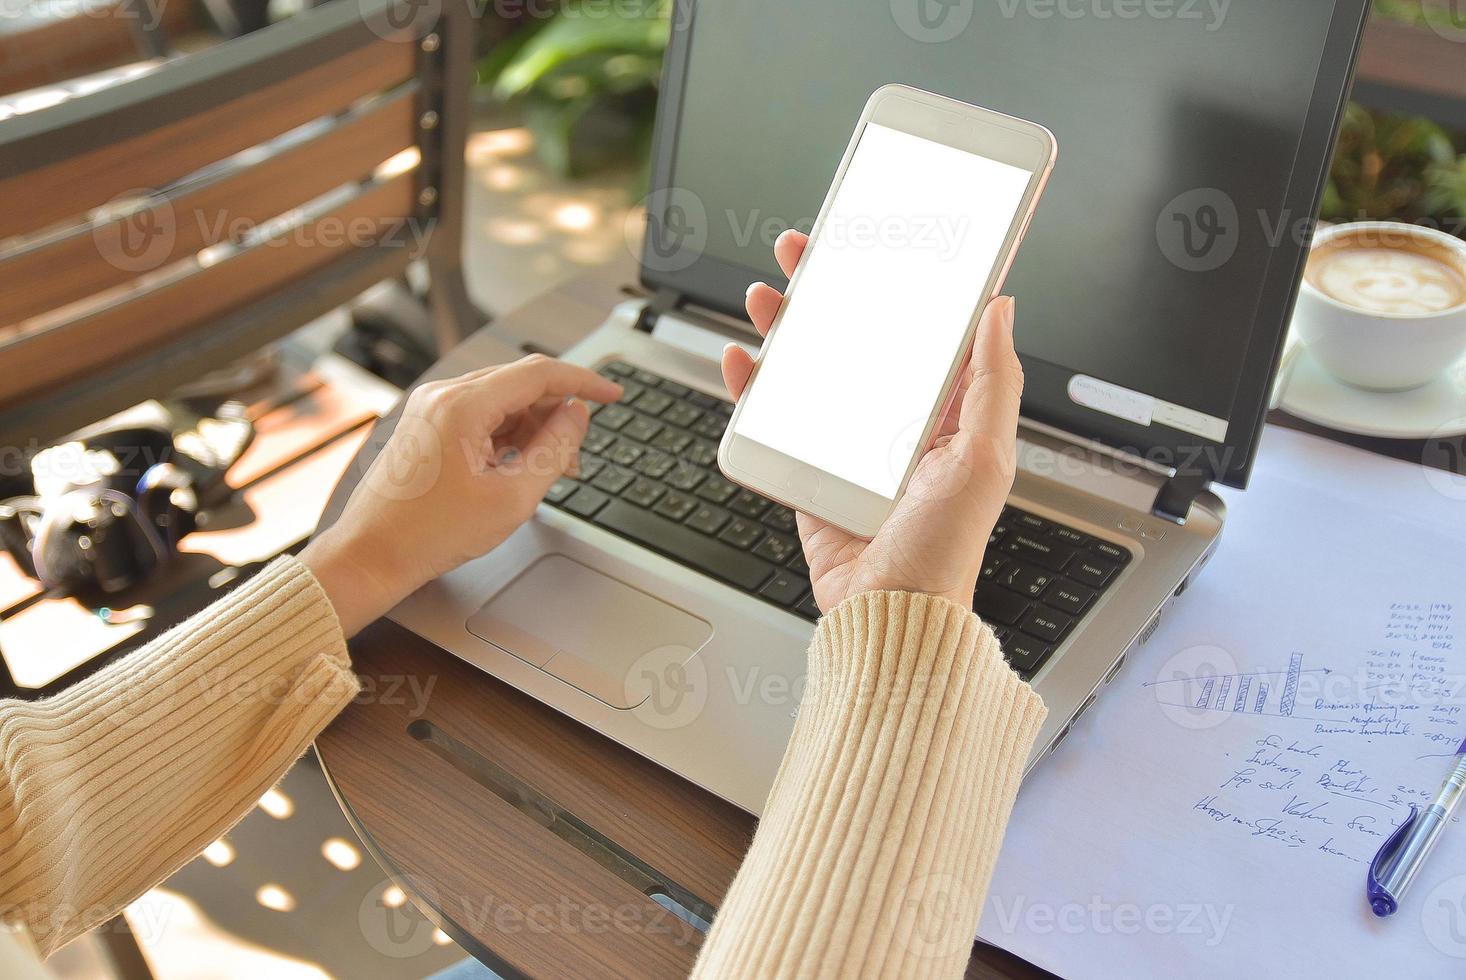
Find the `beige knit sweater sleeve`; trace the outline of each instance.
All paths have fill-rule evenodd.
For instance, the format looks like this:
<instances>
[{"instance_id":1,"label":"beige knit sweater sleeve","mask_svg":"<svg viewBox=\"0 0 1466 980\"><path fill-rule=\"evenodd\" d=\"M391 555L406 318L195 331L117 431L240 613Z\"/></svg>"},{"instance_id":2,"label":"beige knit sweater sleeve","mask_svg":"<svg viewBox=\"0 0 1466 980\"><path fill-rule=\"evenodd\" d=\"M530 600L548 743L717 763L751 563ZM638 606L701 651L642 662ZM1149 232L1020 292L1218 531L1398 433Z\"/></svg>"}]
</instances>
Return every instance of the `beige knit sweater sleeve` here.
<instances>
[{"instance_id":1,"label":"beige knit sweater sleeve","mask_svg":"<svg viewBox=\"0 0 1466 980\"><path fill-rule=\"evenodd\" d=\"M850 599L822 619L810 651L810 677L793 737L758 831L695 968L698 977L959 976L963 971L986 886L1023 765L1045 709L1002 661L994 636L971 613L943 599L879 592ZM358 690L331 603L304 565L287 557L177 629L51 700L36 703L0 702L0 920L26 929L45 955L106 918L181 866L243 816Z\"/></svg>"},{"instance_id":2,"label":"beige knit sweater sleeve","mask_svg":"<svg viewBox=\"0 0 1466 980\"><path fill-rule=\"evenodd\" d=\"M27 929L43 956L116 912L177 869L246 814L358 690L332 606L310 572L295 558L281 558L217 603L152 643L47 701L0 701L0 918Z\"/></svg>"},{"instance_id":3,"label":"beige knit sweater sleeve","mask_svg":"<svg viewBox=\"0 0 1466 980\"><path fill-rule=\"evenodd\" d=\"M989 880L1025 763L1047 709L1003 660L995 636L968 609L932 596L885 592L851 597L822 618L810 651L808 682L792 738L751 847L721 907L694 971L694 977L960 977L964 973Z\"/></svg>"}]
</instances>

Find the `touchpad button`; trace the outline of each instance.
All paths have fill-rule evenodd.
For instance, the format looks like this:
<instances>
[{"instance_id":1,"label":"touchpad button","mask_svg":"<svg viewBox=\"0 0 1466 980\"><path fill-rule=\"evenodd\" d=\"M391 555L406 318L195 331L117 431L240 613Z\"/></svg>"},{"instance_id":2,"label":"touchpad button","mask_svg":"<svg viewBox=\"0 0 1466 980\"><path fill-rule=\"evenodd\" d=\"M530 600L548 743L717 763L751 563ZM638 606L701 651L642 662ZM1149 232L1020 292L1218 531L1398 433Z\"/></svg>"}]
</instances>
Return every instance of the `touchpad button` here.
<instances>
[{"instance_id":1,"label":"touchpad button","mask_svg":"<svg viewBox=\"0 0 1466 980\"><path fill-rule=\"evenodd\" d=\"M650 673L665 668L670 658L683 663L700 649L713 633L708 622L572 559L559 554L542 557L518 575L467 621L467 629L479 638L563 680L611 706L630 710L650 694Z\"/></svg>"}]
</instances>

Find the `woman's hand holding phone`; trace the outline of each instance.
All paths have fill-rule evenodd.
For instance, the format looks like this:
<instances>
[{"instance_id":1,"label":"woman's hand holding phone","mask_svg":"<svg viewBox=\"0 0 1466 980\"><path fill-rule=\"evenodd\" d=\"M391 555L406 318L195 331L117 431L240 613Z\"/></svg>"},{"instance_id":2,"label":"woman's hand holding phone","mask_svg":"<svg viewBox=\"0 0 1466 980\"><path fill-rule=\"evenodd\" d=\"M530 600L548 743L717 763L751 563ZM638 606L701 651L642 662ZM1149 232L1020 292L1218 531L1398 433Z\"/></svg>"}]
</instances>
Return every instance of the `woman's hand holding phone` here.
<instances>
[{"instance_id":1,"label":"woman's hand holding phone","mask_svg":"<svg viewBox=\"0 0 1466 980\"><path fill-rule=\"evenodd\" d=\"M988 538L1011 489L1016 469L1016 434L1024 376L1013 345L1014 300L1005 296L992 300L983 313L974 346L936 439L920 460L907 491L875 537L869 542L806 514L798 514L799 533L810 569L814 597L822 610L829 610L849 596L869 591L900 590L941 595L967 607L971 603ZM757 283L748 291L746 310L760 334L766 336L784 297L767 284ZM740 396L753 370L754 360L738 345L728 345L722 356L724 382L735 399ZM791 277L810 239L790 229L775 242L774 254L785 275Z\"/></svg>"}]
</instances>

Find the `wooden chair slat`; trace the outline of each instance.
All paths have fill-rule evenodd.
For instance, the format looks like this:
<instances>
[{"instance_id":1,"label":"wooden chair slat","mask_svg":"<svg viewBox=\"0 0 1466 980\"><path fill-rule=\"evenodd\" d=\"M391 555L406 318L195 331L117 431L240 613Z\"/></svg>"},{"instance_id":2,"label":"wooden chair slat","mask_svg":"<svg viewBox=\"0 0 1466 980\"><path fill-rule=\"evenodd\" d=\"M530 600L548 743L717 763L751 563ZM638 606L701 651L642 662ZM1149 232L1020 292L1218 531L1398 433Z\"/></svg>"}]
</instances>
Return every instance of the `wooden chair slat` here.
<instances>
[{"instance_id":1,"label":"wooden chair slat","mask_svg":"<svg viewBox=\"0 0 1466 980\"><path fill-rule=\"evenodd\" d=\"M399 41L380 39L351 49L295 76L255 89L217 106L156 129L114 141L106 118L97 119L97 149L75 155L41 169L0 179L0 198L8 204L0 213L0 240L33 233L87 213L125 194L162 189L203 168L313 120L346 109L359 99L389 89L415 76L416 46Z\"/></svg>"},{"instance_id":2,"label":"wooden chair slat","mask_svg":"<svg viewBox=\"0 0 1466 980\"><path fill-rule=\"evenodd\" d=\"M80 229L59 241L0 260L0 279L8 284L0 294L0 326L13 325L121 285L142 273L158 269L226 240L231 232L261 224L344 184L366 179L373 169L397 153L414 145L416 134L414 92L404 91L306 142L297 144L262 162L172 199L164 199L146 212ZM129 249L124 238L146 222L158 239L145 238L141 247Z\"/></svg>"},{"instance_id":3,"label":"wooden chair slat","mask_svg":"<svg viewBox=\"0 0 1466 980\"><path fill-rule=\"evenodd\" d=\"M415 243L400 233L414 211L414 175L408 173L377 186L314 221L187 276L81 318L26 335L15 332L7 345L0 334L0 355L6 367L7 383L0 397L0 410L19 404L88 374L145 355L177 338L200 330L214 319L241 306L265 298L282 287L311 275L344 254L369 248L400 248L406 253ZM383 241L396 233L399 241Z\"/></svg>"}]
</instances>

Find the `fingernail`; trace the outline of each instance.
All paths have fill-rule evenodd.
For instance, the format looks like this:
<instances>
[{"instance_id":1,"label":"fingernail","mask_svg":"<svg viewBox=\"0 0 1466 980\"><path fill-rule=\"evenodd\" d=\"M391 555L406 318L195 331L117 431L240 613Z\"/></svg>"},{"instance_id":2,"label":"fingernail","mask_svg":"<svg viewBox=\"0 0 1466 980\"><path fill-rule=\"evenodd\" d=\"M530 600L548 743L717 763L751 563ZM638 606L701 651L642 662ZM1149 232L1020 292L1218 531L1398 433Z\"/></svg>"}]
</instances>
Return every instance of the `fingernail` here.
<instances>
[{"instance_id":1,"label":"fingernail","mask_svg":"<svg viewBox=\"0 0 1466 980\"><path fill-rule=\"evenodd\" d=\"M746 290L745 295L746 299L751 296L752 292L759 286L763 284L761 281L755 281L750 283Z\"/></svg>"},{"instance_id":2,"label":"fingernail","mask_svg":"<svg viewBox=\"0 0 1466 980\"><path fill-rule=\"evenodd\" d=\"M1002 321L1005 332L1011 337L1014 329L1016 316L1016 298L1011 297L1006 297L1007 301L1002 316Z\"/></svg>"},{"instance_id":3,"label":"fingernail","mask_svg":"<svg viewBox=\"0 0 1466 980\"><path fill-rule=\"evenodd\" d=\"M723 354L726 355L729 351L733 349L737 349L739 345L732 342L728 342L723 349Z\"/></svg>"}]
</instances>

